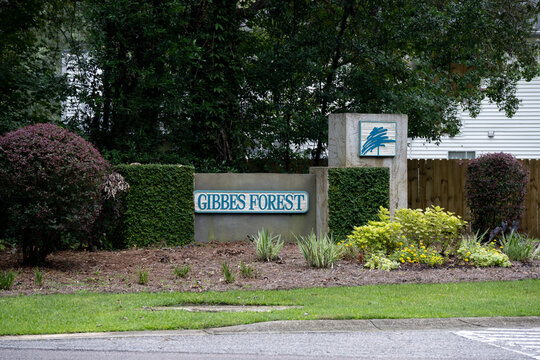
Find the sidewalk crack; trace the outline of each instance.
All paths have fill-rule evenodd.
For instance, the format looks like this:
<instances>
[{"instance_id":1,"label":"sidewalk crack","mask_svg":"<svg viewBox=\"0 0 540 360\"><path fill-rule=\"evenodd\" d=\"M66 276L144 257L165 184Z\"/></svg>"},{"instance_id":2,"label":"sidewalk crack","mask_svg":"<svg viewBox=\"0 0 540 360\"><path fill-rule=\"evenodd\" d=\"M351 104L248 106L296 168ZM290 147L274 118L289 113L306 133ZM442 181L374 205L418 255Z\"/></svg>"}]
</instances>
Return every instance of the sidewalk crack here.
<instances>
[{"instance_id":1,"label":"sidewalk crack","mask_svg":"<svg viewBox=\"0 0 540 360\"><path fill-rule=\"evenodd\" d=\"M373 320L369 319L369 322L377 329L381 331L382 331L382 328L381 328L374 323Z\"/></svg>"}]
</instances>

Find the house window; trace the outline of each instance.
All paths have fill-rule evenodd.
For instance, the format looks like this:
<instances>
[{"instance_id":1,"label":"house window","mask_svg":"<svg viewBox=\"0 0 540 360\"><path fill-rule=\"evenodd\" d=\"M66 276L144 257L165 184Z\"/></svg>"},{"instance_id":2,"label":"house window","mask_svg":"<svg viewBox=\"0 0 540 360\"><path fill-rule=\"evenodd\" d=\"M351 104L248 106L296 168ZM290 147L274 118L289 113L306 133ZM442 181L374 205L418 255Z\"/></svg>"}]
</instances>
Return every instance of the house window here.
<instances>
[{"instance_id":1,"label":"house window","mask_svg":"<svg viewBox=\"0 0 540 360\"><path fill-rule=\"evenodd\" d=\"M475 151L449 151L448 154L448 159L474 159L475 157Z\"/></svg>"}]
</instances>

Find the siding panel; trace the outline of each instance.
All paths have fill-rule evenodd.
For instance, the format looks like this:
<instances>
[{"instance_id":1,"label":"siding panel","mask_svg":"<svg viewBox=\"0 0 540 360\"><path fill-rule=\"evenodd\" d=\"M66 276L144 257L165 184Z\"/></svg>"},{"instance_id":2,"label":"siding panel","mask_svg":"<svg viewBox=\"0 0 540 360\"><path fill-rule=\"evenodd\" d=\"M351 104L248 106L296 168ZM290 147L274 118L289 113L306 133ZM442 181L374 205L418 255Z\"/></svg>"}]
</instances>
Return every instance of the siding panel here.
<instances>
[{"instance_id":1,"label":"siding panel","mask_svg":"<svg viewBox=\"0 0 540 360\"><path fill-rule=\"evenodd\" d=\"M496 105L486 101L482 102L482 110L476 119L471 118L465 111L462 115L463 126L459 135L454 137L444 137L439 145L427 142L423 139L417 139L409 141L408 158L413 159L448 159L448 151L475 151L477 156L485 153L496 152L508 152L521 159L540 159L540 76L528 83L523 81L518 82L517 95L521 102L520 107L513 118L507 118L503 112L499 112ZM488 137L488 131L494 131L494 137Z\"/></svg>"}]
</instances>

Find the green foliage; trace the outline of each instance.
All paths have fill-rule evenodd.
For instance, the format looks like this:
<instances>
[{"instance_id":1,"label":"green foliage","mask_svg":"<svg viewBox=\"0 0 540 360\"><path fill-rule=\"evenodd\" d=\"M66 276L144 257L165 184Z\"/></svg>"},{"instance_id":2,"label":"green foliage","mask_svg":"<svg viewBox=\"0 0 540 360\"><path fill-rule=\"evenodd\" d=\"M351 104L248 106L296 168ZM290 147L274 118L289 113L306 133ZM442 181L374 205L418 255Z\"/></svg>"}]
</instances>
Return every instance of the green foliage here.
<instances>
[{"instance_id":1,"label":"green foliage","mask_svg":"<svg viewBox=\"0 0 540 360\"><path fill-rule=\"evenodd\" d=\"M471 236L464 236L457 253L465 263L469 263L479 267L488 267L493 266L508 267L512 266L507 255L502 253L497 249L494 248L493 242L483 246L481 243L482 238L477 235L473 235Z\"/></svg>"},{"instance_id":2,"label":"green foliage","mask_svg":"<svg viewBox=\"0 0 540 360\"><path fill-rule=\"evenodd\" d=\"M140 269L137 271L138 279L138 284L141 285L146 285L148 282L149 272L150 271L145 269L145 270Z\"/></svg>"},{"instance_id":3,"label":"green foliage","mask_svg":"<svg viewBox=\"0 0 540 360\"><path fill-rule=\"evenodd\" d=\"M15 277L15 273L10 269L8 272L4 271L0 272L0 289L3 290L10 290L13 284Z\"/></svg>"},{"instance_id":4,"label":"green foliage","mask_svg":"<svg viewBox=\"0 0 540 360\"><path fill-rule=\"evenodd\" d=\"M414 244L406 245L401 247L395 252L391 256L392 259L398 261L402 263L419 263L426 264L432 267L439 266L443 264L445 259L441 256L437 250L428 248L421 242L417 248Z\"/></svg>"},{"instance_id":5,"label":"green foliage","mask_svg":"<svg viewBox=\"0 0 540 360\"><path fill-rule=\"evenodd\" d=\"M120 165L115 168L125 179L131 187L122 198L122 217L120 226L117 232L116 247L127 246L143 247L153 245L179 246L192 242L194 237L194 222L193 185L194 169L188 166L174 165Z\"/></svg>"},{"instance_id":6,"label":"green foliage","mask_svg":"<svg viewBox=\"0 0 540 360\"><path fill-rule=\"evenodd\" d=\"M251 264L248 265L246 264L242 261L240 261L239 265L240 271L241 273L244 278L253 278L257 276L256 272L254 268Z\"/></svg>"},{"instance_id":7,"label":"green foliage","mask_svg":"<svg viewBox=\"0 0 540 360\"><path fill-rule=\"evenodd\" d=\"M515 261L529 262L535 259L540 253L540 240L536 239L530 239L515 232L511 232L511 233L507 235L503 235L499 240L502 247L501 251L508 256L510 260Z\"/></svg>"},{"instance_id":8,"label":"green foliage","mask_svg":"<svg viewBox=\"0 0 540 360\"><path fill-rule=\"evenodd\" d=\"M185 265L183 266L179 266L174 268L173 273L179 278L185 278L190 270L190 266L189 265Z\"/></svg>"},{"instance_id":9,"label":"green foliage","mask_svg":"<svg viewBox=\"0 0 540 360\"><path fill-rule=\"evenodd\" d=\"M230 284L234 282L236 278L236 274L234 274L231 270L228 262L221 262L221 267L225 282L228 284Z\"/></svg>"},{"instance_id":10,"label":"green foliage","mask_svg":"<svg viewBox=\"0 0 540 360\"><path fill-rule=\"evenodd\" d=\"M511 116L518 106L515 90L518 79L530 79L538 74L537 42L529 40L532 23L539 13L534 0L501 3L472 0L451 0L440 3L426 0L404 0L397 4L391 0L341 1L205 1L167 0L157 2L148 0L86 0L75 4L62 32L67 35L73 57L81 73L76 97L87 105L69 124L75 128L82 128L97 147L137 157L147 154L179 154L187 161L209 160L240 168L245 157L276 160L289 172L295 159L313 156L317 165L322 158L327 140L327 115L339 112L379 113L403 113L409 115L409 135L436 140L443 134L457 134L460 126L459 109L463 107L476 115L485 96ZM37 7L33 20L40 14L38 1L31 0L29 8ZM301 144L314 144L305 153Z\"/></svg>"},{"instance_id":11,"label":"green foliage","mask_svg":"<svg viewBox=\"0 0 540 360\"><path fill-rule=\"evenodd\" d=\"M329 220L329 228L333 235L339 240L343 239L352 231L355 226L365 225L368 221L377 219L377 212L380 206L389 207L389 168L329 168L329 188L328 192Z\"/></svg>"},{"instance_id":12,"label":"green foliage","mask_svg":"<svg viewBox=\"0 0 540 360\"><path fill-rule=\"evenodd\" d=\"M454 254L461 240L461 234L466 224L460 217L445 211L438 206L433 206L424 210L418 209L413 210L405 208L396 210L395 215L395 219L402 227L402 231L408 242L414 244L418 247L422 246L429 247L436 246L443 253Z\"/></svg>"},{"instance_id":13,"label":"green foliage","mask_svg":"<svg viewBox=\"0 0 540 360\"><path fill-rule=\"evenodd\" d=\"M467 203L471 211L472 228L476 231L490 231L499 226L504 222L510 222L516 224L520 219L523 212L528 180L528 169L511 154L499 153L493 153L481 156L468 162L465 187L467 198Z\"/></svg>"},{"instance_id":14,"label":"green foliage","mask_svg":"<svg viewBox=\"0 0 540 360\"><path fill-rule=\"evenodd\" d=\"M36 267L34 272L35 276L35 281L38 286L41 286L43 281L43 274L41 270L37 267Z\"/></svg>"},{"instance_id":15,"label":"green foliage","mask_svg":"<svg viewBox=\"0 0 540 360\"><path fill-rule=\"evenodd\" d=\"M284 243L281 239L281 235L277 235L275 236L266 229L261 229L263 230L258 231L258 235L254 239L254 245L256 249L257 260L262 261L271 261L279 259L279 253L283 247Z\"/></svg>"},{"instance_id":16,"label":"green foliage","mask_svg":"<svg viewBox=\"0 0 540 360\"><path fill-rule=\"evenodd\" d=\"M297 240L299 247L309 267L322 268L331 268L337 260L341 258L343 254L343 247L335 242L331 236L320 234L317 236L312 232L311 234L305 237L301 235Z\"/></svg>"},{"instance_id":17,"label":"green foliage","mask_svg":"<svg viewBox=\"0 0 540 360\"><path fill-rule=\"evenodd\" d=\"M385 253L381 251L375 251L368 256L364 265L364 266L369 268L373 270L373 269L377 269L389 271L393 269L399 268L400 266L398 262L387 257Z\"/></svg>"},{"instance_id":18,"label":"green foliage","mask_svg":"<svg viewBox=\"0 0 540 360\"><path fill-rule=\"evenodd\" d=\"M405 240L405 238L402 234L402 226L397 222L390 221L389 210L381 206L378 213L379 221L370 220L367 225L359 226L355 226L351 234L347 236L348 242L353 243L365 254L376 253L374 252L381 251L386 254L390 254L402 244Z\"/></svg>"},{"instance_id":19,"label":"green foliage","mask_svg":"<svg viewBox=\"0 0 540 360\"><path fill-rule=\"evenodd\" d=\"M26 0L22 1L4 1L0 3L0 135L24 126L42 122L59 122L62 108L61 103L68 94L68 83L63 75L58 71L61 63L61 55L63 47L59 40L60 28L62 21L61 11L62 3L56 0Z\"/></svg>"}]
</instances>

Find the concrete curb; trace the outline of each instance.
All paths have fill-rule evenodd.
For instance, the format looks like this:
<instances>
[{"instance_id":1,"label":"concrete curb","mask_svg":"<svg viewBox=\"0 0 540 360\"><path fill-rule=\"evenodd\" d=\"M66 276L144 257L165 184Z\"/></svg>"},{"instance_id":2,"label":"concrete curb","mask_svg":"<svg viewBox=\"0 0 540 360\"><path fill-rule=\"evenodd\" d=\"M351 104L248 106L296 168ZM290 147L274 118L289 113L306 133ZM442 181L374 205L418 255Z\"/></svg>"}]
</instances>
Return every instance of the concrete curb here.
<instances>
[{"instance_id":1,"label":"concrete curb","mask_svg":"<svg viewBox=\"0 0 540 360\"><path fill-rule=\"evenodd\" d=\"M213 335L219 335L249 333L297 333L320 332L356 332L379 331L423 330L444 329L451 330L489 328L540 328L540 316L531 316L527 317L502 317L480 318L450 318L394 319L344 320L309 320L287 321L276 321L201 330L172 330L150 331L110 332L34 335L6 336L0 336L0 341L25 340L46 340L88 338L115 338L138 337L196 336Z\"/></svg>"}]
</instances>

